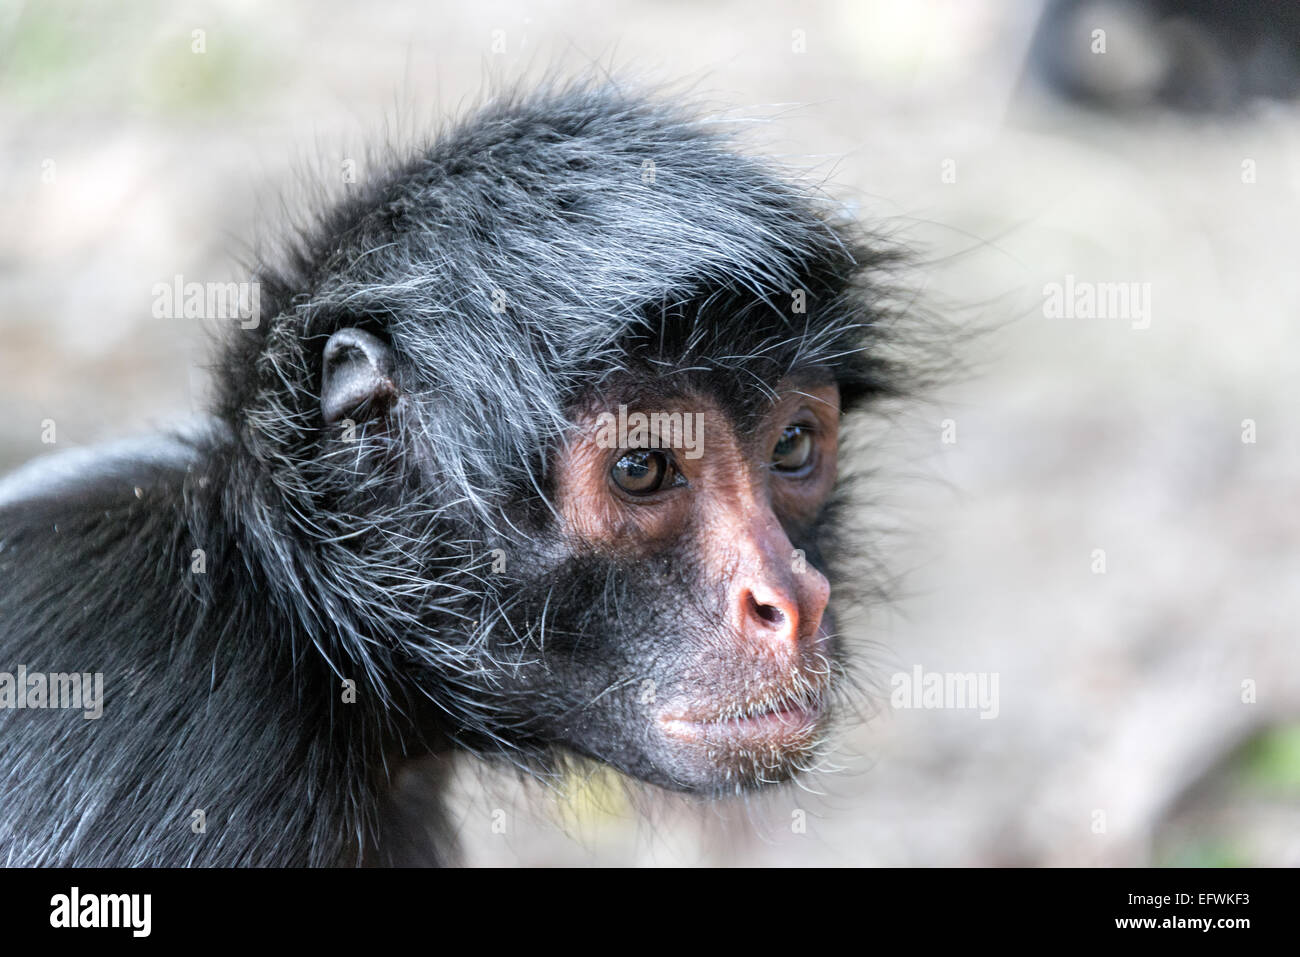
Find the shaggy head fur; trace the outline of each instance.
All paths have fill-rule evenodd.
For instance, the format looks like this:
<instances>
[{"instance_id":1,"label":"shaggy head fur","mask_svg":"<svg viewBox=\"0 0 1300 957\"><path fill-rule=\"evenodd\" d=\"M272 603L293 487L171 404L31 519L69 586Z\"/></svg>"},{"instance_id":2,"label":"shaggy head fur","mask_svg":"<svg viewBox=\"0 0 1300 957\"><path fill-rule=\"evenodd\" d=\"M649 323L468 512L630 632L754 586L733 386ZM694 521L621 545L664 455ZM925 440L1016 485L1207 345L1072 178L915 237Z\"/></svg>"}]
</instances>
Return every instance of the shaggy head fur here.
<instances>
[{"instance_id":1,"label":"shaggy head fur","mask_svg":"<svg viewBox=\"0 0 1300 957\"><path fill-rule=\"evenodd\" d=\"M882 278L898 259L894 249L833 218L829 201L740 152L717 127L671 106L610 88L583 86L501 99L449 131L334 208L298 244L282 270L264 275L265 322L255 334L235 333L225 359L219 410L237 436L246 525L263 562L294 564L270 576L285 607L314 616L305 626L343 671L361 667L381 692L411 678L446 711L451 735L469 746L502 745L530 760L529 734L547 703L528 700L508 675L536 653L547 618L519 619L520 592L559 578L549 479L577 402L615 377L640 376L720 397L740 423L758 414L781 377L809 369L830 370L848 412L898 391L907 378L890 337L894 316ZM402 400L390 428L365 426L360 442L346 442L319 423L320 354L327 337L345 325L371 329L393 345ZM607 569L604 593L572 595L554 605L617 607L625 578ZM511 688L509 703L493 691Z\"/></svg>"}]
</instances>

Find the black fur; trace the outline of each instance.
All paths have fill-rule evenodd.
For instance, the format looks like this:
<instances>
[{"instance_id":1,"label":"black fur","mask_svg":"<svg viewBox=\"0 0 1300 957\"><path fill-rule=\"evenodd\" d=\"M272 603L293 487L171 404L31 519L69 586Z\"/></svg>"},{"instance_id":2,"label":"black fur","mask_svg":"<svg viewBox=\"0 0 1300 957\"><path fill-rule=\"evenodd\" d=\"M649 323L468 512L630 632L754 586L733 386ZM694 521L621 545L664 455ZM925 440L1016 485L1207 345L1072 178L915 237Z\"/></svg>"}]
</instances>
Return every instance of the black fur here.
<instances>
[{"instance_id":1,"label":"black fur","mask_svg":"<svg viewBox=\"0 0 1300 957\"><path fill-rule=\"evenodd\" d=\"M13 865L318 865L446 862L455 855L437 808L410 800L437 787L393 788L412 759L462 748L544 773L569 753L588 754L664 786L690 788L688 779L639 751L630 678L674 655L656 637L716 627L695 587L689 545L634 567L560 548L551 511L552 467L576 402L611 381L691 387L718 398L741 424L758 414L780 376L801 369L838 382L850 410L897 392L905 377L890 338L894 302L880 281L895 253L835 219L826 200L737 152L714 125L612 86L575 85L492 104L338 202L273 265L262 268L262 323L233 331L218 361L215 416L158 454L84 468L72 485L0 489L0 670L104 672L104 717L90 722L74 711L0 711L0 861ZM353 442L320 415L321 352L332 333L359 327L391 346L399 401L383 415L361 414ZM818 529L796 542L820 565ZM344 678L357 681L357 703L341 703ZM791 312L792 290L806 290L807 313ZM191 572L193 549L206 552L206 573ZM206 833L191 832L191 813L204 809Z\"/></svg>"}]
</instances>

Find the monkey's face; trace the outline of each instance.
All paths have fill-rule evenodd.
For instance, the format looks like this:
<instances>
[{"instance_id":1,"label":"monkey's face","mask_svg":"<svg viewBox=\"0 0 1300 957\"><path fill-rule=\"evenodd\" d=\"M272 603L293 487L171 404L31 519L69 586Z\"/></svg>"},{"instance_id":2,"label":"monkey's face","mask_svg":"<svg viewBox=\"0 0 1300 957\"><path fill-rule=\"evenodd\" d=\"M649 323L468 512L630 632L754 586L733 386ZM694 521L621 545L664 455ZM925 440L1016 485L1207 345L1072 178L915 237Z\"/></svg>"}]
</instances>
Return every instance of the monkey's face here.
<instances>
[{"instance_id":1,"label":"monkey's face","mask_svg":"<svg viewBox=\"0 0 1300 957\"><path fill-rule=\"evenodd\" d=\"M516 625L530 637L530 653L512 678L545 736L663 787L714 793L778 781L811 764L828 720L837 647L815 530L836 480L839 394L835 385L782 382L771 404L755 415L739 416L702 395L608 396L579 414L574 437L556 463L555 501L562 560L542 568L527 587Z\"/></svg>"}]
</instances>

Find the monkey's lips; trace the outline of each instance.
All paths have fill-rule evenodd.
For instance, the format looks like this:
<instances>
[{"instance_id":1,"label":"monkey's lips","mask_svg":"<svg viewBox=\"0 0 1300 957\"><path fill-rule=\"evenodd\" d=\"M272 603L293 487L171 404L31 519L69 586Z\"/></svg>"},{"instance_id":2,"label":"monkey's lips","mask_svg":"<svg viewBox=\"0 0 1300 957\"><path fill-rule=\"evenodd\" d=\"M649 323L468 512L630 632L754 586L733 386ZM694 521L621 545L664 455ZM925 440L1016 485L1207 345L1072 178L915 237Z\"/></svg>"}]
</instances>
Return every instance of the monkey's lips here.
<instances>
[{"instance_id":1,"label":"monkey's lips","mask_svg":"<svg viewBox=\"0 0 1300 957\"><path fill-rule=\"evenodd\" d=\"M671 737L720 746L784 750L806 745L815 734L824 716L825 706L820 694L781 698L769 704L721 710L693 709L662 715L659 720L664 732Z\"/></svg>"}]
</instances>

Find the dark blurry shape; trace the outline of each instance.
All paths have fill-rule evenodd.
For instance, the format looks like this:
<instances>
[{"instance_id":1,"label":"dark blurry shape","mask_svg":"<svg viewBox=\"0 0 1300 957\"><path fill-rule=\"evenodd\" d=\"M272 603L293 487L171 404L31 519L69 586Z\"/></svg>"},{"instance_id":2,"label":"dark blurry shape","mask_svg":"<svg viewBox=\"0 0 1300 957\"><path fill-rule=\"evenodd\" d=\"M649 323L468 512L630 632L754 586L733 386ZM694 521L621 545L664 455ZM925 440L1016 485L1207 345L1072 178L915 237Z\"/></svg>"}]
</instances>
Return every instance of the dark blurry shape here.
<instances>
[{"instance_id":1,"label":"dark blurry shape","mask_svg":"<svg viewBox=\"0 0 1300 957\"><path fill-rule=\"evenodd\" d=\"M1254 98L1290 98L1300 94L1300 4L1283 0L1055 0L1047 4L1032 47L1030 62L1034 74L1063 96L1106 110L1124 110L1154 106L1194 112L1225 112L1237 110Z\"/></svg>"}]
</instances>

